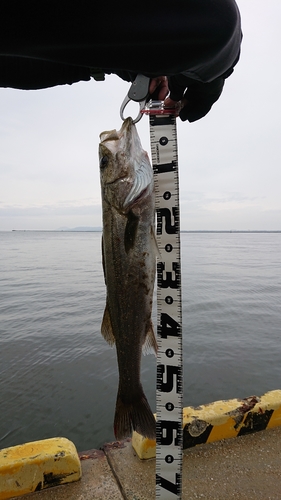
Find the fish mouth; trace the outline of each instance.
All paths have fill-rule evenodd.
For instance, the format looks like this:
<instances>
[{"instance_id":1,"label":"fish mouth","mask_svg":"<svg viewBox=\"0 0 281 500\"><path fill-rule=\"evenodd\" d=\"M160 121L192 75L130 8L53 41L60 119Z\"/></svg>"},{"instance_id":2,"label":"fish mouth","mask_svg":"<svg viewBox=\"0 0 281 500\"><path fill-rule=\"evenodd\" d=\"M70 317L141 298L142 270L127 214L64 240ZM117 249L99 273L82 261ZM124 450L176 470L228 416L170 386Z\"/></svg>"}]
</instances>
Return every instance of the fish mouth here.
<instances>
[{"instance_id":1,"label":"fish mouth","mask_svg":"<svg viewBox=\"0 0 281 500\"><path fill-rule=\"evenodd\" d=\"M116 184L120 182L120 181L122 182L128 180L128 176L125 175L125 176L115 178L115 179L109 182L106 182L105 185L107 186Z\"/></svg>"},{"instance_id":2,"label":"fish mouth","mask_svg":"<svg viewBox=\"0 0 281 500\"><path fill-rule=\"evenodd\" d=\"M123 209L125 210L132 205L134 205L154 189L153 180L153 171L150 164L149 158L142 148L136 127L131 117L127 117L124 121L119 131L113 130L100 134L101 144L104 144L115 157L119 151L123 151L125 163L128 162L127 172L124 172L125 168L120 172L121 178L116 171L116 177L108 182L106 182L107 187L128 182L128 187L123 190L125 198L122 204Z\"/></svg>"},{"instance_id":3,"label":"fish mouth","mask_svg":"<svg viewBox=\"0 0 281 500\"><path fill-rule=\"evenodd\" d=\"M130 134L132 131L134 126L133 121L131 117L127 117L124 121L120 130L118 131L115 129L108 131L102 132L100 135L100 140L101 144L106 142L107 143L107 147L113 152L111 153L116 153L120 147L119 142L123 137L126 139L127 134Z\"/></svg>"},{"instance_id":4,"label":"fish mouth","mask_svg":"<svg viewBox=\"0 0 281 500\"><path fill-rule=\"evenodd\" d=\"M133 119L131 117L127 117L123 122L122 126L119 132L119 133L121 136L123 132L124 133L125 130L130 131L131 128L136 126L135 125L133 122Z\"/></svg>"}]
</instances>

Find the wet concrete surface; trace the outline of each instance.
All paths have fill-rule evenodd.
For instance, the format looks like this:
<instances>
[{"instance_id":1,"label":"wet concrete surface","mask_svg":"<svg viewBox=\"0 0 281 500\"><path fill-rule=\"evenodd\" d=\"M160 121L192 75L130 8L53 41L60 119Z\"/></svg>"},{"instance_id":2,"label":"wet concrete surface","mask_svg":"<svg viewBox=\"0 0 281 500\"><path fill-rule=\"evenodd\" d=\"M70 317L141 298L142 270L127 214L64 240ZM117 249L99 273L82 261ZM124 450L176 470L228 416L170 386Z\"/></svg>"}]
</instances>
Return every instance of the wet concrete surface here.
<instances>
[{"instance_id":1,"label":"wet concrete surface","mask_svg":"<svg viewBox=\"0 0 281 500\"><path fill-rule=\"evenodd\" d=\"M242 500L281 500L281 426L271 429L235 438L197 446L184 451L183 464L183 485L182 500L188 500L198 499L221 500L237 499ZM20 497L26 500L123 500L152 500L155 496L155 459L144 461L139 460L131 445L130 439L125 441L106 444L102 450L91 450L79 454L82 466L82 479L75 483L48 489Z\"/></svg>"}]
</instances>

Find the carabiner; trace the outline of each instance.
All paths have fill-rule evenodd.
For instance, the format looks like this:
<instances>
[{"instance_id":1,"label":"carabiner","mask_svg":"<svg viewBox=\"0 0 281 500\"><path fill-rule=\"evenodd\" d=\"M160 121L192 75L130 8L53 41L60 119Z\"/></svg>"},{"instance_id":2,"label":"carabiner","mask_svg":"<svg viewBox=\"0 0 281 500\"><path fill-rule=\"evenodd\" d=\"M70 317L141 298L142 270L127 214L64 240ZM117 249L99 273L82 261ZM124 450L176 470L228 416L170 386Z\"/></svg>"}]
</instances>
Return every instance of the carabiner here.
<instances>
[{"instance_id":1,"label":"carabiner","mask_svg":"<svg viewBox=\"0 0 281 500\"><path fill-rule=\"evenodd\" d=\"M149 88L150 78L143 75L139 74L134 81L131 86L128 93L123 102L120 109L120 116L122 120L125 120L124 115L124 110L129 101L132 100L139 103L140 107L139 113L132 123L137 123L141 119L143 114L142 112L145 108L146 102L147 97L149 93Z\"/></svg>"},{"instance_id":2,"label":"carabiner","mask_svg":"<svg viewBox=\"0 0 281 500\"><path fill-rule=\"evenodd\" d=\"M140 107L139 112L139 113L136 118L132 120L134 122L132 123L137 123L142 118L143 114L142 112L145 108L146 103L146 99L142 100L144 101L139 102ZM131 100L129 96L127 95L124 100L120 108L120 116L123 121L125 120L124 114L124 110L127 105Z\"/></svg>"}]
</instances>

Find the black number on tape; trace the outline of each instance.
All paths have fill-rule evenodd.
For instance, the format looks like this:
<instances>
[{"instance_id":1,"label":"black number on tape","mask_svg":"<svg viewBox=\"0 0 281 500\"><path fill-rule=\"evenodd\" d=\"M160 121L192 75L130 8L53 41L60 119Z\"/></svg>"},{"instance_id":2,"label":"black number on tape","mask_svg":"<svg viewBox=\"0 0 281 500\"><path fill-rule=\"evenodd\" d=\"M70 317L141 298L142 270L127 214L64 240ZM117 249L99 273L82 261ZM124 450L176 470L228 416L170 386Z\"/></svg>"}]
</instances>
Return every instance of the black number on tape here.
<instances>
[{"instance_id":1,"label":"black number on tape","mask_svg":"<svg viewBox=\"0 0 281 500\"><path fill-rule=\"evenodd\" d=\"M177 207L172 207L172 215L170 210L171 209L165 208L157 209L157 235L159 235L163 234L163 220L164 218L165 226L165 232L168 234L174 234L178 233L179 225L179 211ZM173 216L174 220L172 225L172 217Z\"/></svg>"},{"instance_id":2,"label":"black number on tape","mask_svg":"<svg viewBox=\"0 0 281 500\"><path fill-rule=\"evenodd\" d=\"M180 336L181 330L179 323L166 313L161 313L160 320L160 325L158 325L158 333L163 339L167 339L169 336L178 337Z\"/></svg>"},{"instance_id":3,"label":"black number on tape","mask_svg":"<svg viewBox=\"0 0 281 500\"><path fill-rule=\"evenodd\" d=\"M156 484L166 490L176 495L180 495L181 491L181 478L180 474L176 473L175 476L175 483L173 483L157 474L156 477Z\"/></svg>"},{"instance_id":4,"label":"black number on tape","mask_svg":"<svg viewBox=\"0 0 281 500\"><path fill-rule=\"evenodd\" d=\"M165 393L173 391L175 388L177 393L180 393L182 385L181 379L182 375L182 371L181 367L177 366L163 365L157 365L157 390ZM164 375L166 379L166 382L164 382Z\"/></svg>"}]
</instances>

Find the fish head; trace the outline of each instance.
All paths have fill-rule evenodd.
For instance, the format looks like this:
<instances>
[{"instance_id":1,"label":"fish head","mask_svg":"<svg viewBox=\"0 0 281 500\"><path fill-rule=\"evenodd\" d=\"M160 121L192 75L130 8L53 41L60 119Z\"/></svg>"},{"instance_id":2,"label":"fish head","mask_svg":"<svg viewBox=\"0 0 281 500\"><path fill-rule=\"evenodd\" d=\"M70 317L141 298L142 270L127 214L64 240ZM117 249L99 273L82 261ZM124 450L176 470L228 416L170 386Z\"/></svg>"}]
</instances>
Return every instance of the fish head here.
<instances>
[{"instance_id":1,"label":"fish head","mask_svg":"<svg viewBox=\"0 0 281 500\"><path fill-rule=\"evenodd\" d=\"M122 213L126 213L141 200L153 192L153 173L147 153L143 149L137 131L136 127L131 118L127 118L119 131L114 130L101 133L100 136L99 155L100 165L100 175L102 194L103 199Z\"/></svg>"}]
</instances>

